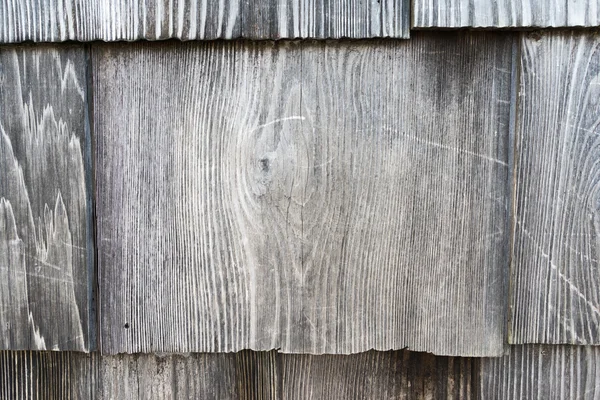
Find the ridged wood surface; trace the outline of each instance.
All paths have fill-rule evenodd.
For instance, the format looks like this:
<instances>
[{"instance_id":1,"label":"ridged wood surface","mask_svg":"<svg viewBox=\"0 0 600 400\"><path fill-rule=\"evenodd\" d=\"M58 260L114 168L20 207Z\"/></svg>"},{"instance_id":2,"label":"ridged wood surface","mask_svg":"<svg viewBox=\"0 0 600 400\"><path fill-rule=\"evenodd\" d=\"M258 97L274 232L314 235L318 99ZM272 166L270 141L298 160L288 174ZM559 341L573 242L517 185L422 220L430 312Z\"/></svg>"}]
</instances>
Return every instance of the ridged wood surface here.
<instances>
[{"instance_id":1,"label":"ridged wood surface","mask_svg":"<svg viewBox=\"0 0 600 400\"><path fill-rule=\"evenodd\" d=\"M514 245L511 343L555 343L600 344L600 89L600 34L593 32L565 32L528 33L522 36L520 97L518 113L515 238Z\"/></svg>"},{"instance_id":2,"label":"ridged wood surface","mask_svg":"<svg viewBox=\"0 0 600 400\"><path fill-rule=\"evenodd\" d=\"M95 128L97 165L99 283L101 294L101 344L105 353L166 351L199 352L280 349L284 352L343 353L404 348L449 355L500 355L503 350L507 304L509 165L509 130L512 34L419 34L411 42L249 43L97 45L93 47Z\"/></svg>"},{"instance_id":3,"label":"ridged wood surface","mask_svg":"<svg viewBox=\"0 0 600 400\"><path fill-rule=\"evenodd\" d=\"M0 42L9 43L26 41L45 42L56 42L69 40L86 41L100 40L111 41L156 40L174 38L183 40L248 38L257 39L302 38L363 38L386 37L407 38L409 31L409 0L174 0L0 0Z\"/></svg>"},{"instance_id":4,"label":"ridged wood surface","mask_svg":"<svg viewBox=\"0 0 600 400\"><path fill-rule=\"evenodd\" d=\"M510 346L509 355L498 358L485 358L481 360L481 367L478 399L528 400L570 400L574 399L583 400L600 400L600 347L594 346L548 345L530 345L522 345Z\"/></svg>"},{"instance_id":5,"label":"ridged wood surface","mask_svg":"<svg viewBox=\"0 0 600 400\"><path fill-rule=\"evenodd\" d=\"M233 354L210 354L160 355L146 354L107 356L68 352L0 352L0 398L12 399L160 399L385 399L389 398L410 399L472 399L473 377L477 367L476 361L468 358L435 357L431 355L404 351L378 353L374 352L348 356L310 356L246 351Z\"/></svg>"},{"instance_id":6,"label":"ridged wood surface","mask_svg":"<svg viewBox=\"0 0 600 400\"><path fill-rule=\"evenodd\" d=\"M460 0L413 0L412 13L413 28L458 28L463 27L486 28L519 28L542 27L595 27L600 26L600 0L557 0L553 1L533 0Z\"/></svg>"},{"instance_id":7,"label":"ridged wood surface","mask_svg":"<svg viewBox=\"0 0 600 400\"><path fill-rule=\"evenodd\" d=\"M90 139L87 125L86 52L82 47L64 46L44 46L0 47L0 349L77 350L82 351L94 347L91 311L91 281L93 274L93 252L91 241L89 182L85 175L90 173L88 160Z\"/></svg>"}]
</instances>

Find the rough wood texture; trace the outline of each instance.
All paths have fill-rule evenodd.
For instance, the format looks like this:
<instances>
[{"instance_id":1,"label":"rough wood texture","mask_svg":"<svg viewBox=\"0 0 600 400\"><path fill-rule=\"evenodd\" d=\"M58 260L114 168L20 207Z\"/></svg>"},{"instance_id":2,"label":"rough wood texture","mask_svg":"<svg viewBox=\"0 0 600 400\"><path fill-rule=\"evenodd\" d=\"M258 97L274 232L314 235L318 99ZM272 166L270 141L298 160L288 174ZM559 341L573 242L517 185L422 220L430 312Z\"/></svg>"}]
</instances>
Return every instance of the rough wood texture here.
<instances>
[{"instance_id":1,"label":"rough wood texture","mask_svg":"<svg viewBox=\"0 0 600 400\"><path fill-rule=\"evenodd\" d=\"M26 41L51 42L71 40L84 41L101 40L106 41L147 39L152 40L175 38L183 40L248 38L258 39L301 38L362 38L385 37L407 38L409 33L409 0L183 0L0 0L0 42L10 43Z\"/></svg>"},{"instance_id":2,"label":"rough wood texture","mask_svg":"<svg viewBox=\"0 0 600 400\"><path fill-rule=\"evenodd\" d=\"M406 351L388 352L372 352L348 356L332 355L317 356L305 355L277 355L280 368L276 369L280 398L287 399L460 399L471 399L473 386L471 380L480 365L472 358L442 357Z\"/></svg>"},{"instance_id":3,"label":"rough wood texture","mask_svg":"<svg viewBox=\"0 0 600 400\"><path fill-rule=\"evenodd\" d=\"M66 352L0 352L0 397L8 399L134 399L378 399L396 398L409 399L471 398L472 388L471 378L476 367L473 359L441 357L404 351L379 353L371 352L349 356L284 355L273 352L259 353L247 351L235 354L204 354L155 356L150 354L109 356Z\"/></svg>"},{"instance_id":4,"label":"rough wood texture","mask_svg":"<svg viewBox=\"0 0 600 400\"><path fill-rule=\"evenodd\" d=\"M457 28L464 27L487 28L516 28L539 27L591 27L600 26L600 0L558 0L552 1L534 0L414 0L412 10L413 28Z\"/></svg>"},{"instance_id":5,"label":"rough wood texture","mask_svg":"<svg viewBox=\"0 0 600 400\"><path fill-rule=\"evenodd\" d=\"M524 35L522 41L520 98L519 103L516 188L517 198L513 265L512 314L511 343L555 343L600 344L600 162L600 37L592 32L548 32L540 35L536 33Z\"/></svg>"},{"instance_id":6,"label":"rough wood texture","mask_svg":"<svg viewBox=\"0 0 600 400\"><path fill-rule=\"evenodd\" d=\"M499 355L503 350L507 284L509 170L508 159L512 35L421 34L409 42L146 44L121 46L97 45L93 50L101 311L101 339L103 352L270 350L280 348L283 352L342 353L405 348L449 355Z\"/></svg>"},{"instance_id":7,"label":"rough wood texture","mask_svg":"<svg viewBox=\"0 0 600 400\"><path fill-rule=\"evenodd\" d=\"M524 399L533 400L562 399L567 400L576 399L585 400L600 399L600 347L590 346L548 345L518 345L510 347L509 355L499 358L487 358L481 360L481 367L480 381L478 390L480 399L492 399L517 400Z\"/></svg>"},{"instance_id":8,"label":"rough wood texture","mask_svg":"<svg viewBox=\"0 0 600 400\"><path fill-rule=\"evenodd\" d=\"M25 46L21 47L0 47L0 349L86 350L94 346L92 338L91 297L90 281L93 274L93 252L91 243L90 202L86 170L89 140L86 99L86 51L81 47Z\"/></svg>"}]
</instances>

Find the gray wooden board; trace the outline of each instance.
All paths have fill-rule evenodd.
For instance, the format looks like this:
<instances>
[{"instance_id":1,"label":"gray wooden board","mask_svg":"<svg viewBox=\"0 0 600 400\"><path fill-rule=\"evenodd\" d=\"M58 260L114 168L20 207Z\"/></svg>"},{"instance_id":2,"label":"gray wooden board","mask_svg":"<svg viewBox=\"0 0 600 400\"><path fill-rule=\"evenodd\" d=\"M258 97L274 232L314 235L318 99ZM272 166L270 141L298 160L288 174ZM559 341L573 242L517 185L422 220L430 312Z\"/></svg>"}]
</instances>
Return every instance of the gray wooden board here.
<instances>
[{"instance_id":1,"label":"gray wooden board","mask_svg":"<svg viewBox=\"0 0 600 400\"><path fill-rule=\"evenodd\" d=\"M523 34L521 46L521 77L518 115L516 185L516 214L513 265L511 343L553 343L600 344L600 75L600 36L596 32L554 32Z\"/></svg>"},{"instance_id":2,"label":"gray wooden board","mask_svg":"<svg viewBox=\"0 0 600 400\"><path fill-rule=\"evenodd\" d=\"M173 38L185 40L246 38L259 39L302 38L363 38L384 37L407 38L409 34L409 0L78 0L0 0L0 42L9 43L26 41L53 42L70 40L85 41L101 40L106 41L130 41L142 39L155 40Z\"/></svg>"},{"instance_id":3,"label":"gray wooden board","mask_svg":"<svg viewBox=\"0 0 600 400\"><path fill-rule=\"evenodd\" d=\"M511 34L419 34L412 41L310 42L237 42L99 45L93 47L99 265L102 351L106 353L163 351L202 352L280 349L284 352L343 353L404 348L446 355L500 355L505 341L509 240L509 127L512 50L516 42Z\"/></svg>"},{"instance_id":4,"label":"gray wooden board","mask_svg":"<svg viewBox=\"0 0 600 400\"><path fill-rule=\"evenodd\" d=\"M89 147L91 143L87 118L87 51L81 46L39 46L0 47L0 349L87 350L95 346L91 286L93 274L93 256L90 188Z\"/></svg>"},{"instance_id":5,"label":"gray wooden board","mask_svg":"<svg viewBox=\"0 0 600 400\"><path fill-rule=\"evenodd\" d=\"M462 27L485 28L518 28L541 27L589 27L600 26L600 0L560 0L552 1L530 0L414 0L412 8L412 23L414 28L458 28Z\"/></svg>"},{"instance_id":6,"label":"gray wooden board","mask_svg":"<svg viewBox=\"0 0 600 400\"><path fill-rule=\"evenodd\" d=\"M473 380L478 364L471 358L437 357L427 354L404 351L386 352L370 352L351 356L331 355L322 356L296 355L246 351L239 353L167 355L144 354L104 356L70 352L5 352L0 352L0 397L8 399L149 399L373 399L395 398L410 399L472 399Z\"/></svg>"},{"instance_id":7,"label":"gray wooden board","mask_svg":"<svg viewBox=\"0 0 600 400\"><path fill-rule=\"evenodd\" d=\"M539 345L529 344L510 346L509 355L498 358L485 358L480 361L480 377L477 391L479 399L528 400L556 400L560 399L569 400L573 399L584 400L600 399L600 347L594 346L548 345Z\"/></svg>"}]
</instances>

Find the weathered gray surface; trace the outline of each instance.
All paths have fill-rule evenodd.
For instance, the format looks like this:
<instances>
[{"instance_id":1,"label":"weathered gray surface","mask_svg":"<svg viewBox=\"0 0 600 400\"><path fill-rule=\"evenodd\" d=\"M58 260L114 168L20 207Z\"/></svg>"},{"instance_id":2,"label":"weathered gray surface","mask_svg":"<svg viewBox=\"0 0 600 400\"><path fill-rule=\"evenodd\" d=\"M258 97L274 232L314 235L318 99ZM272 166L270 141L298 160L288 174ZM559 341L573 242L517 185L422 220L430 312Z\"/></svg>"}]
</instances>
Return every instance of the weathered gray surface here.
<instances>
[{"instance_id":1,"label":"weathered gray surface","mask_svg":"<svg viewBox=\"0 0 600 400\"><path fill-rule=\"evenodd\" d=\"M559 27L589 27L600 26L600 0L557 0L553 1L545 0L414 0L412 9L413 27L420 28L456 28L460 27L495 28Z\"/></svg>"},{"instance_id":2,"label":"weathered gray surface","mask_svg":"<svg viewBox=\"0 0 600 400\"><path fill-rule=\"evenodd\" d=\"M350 353L372 349L408 348L440 354L497 355L503 351L508 276L509 108L513 35L501 34L420 34L409 42L140 44L93 46L97 155L98 230L101 303L101 339L103 352L266 350L280 348L283 352Z\"/></svg>"},{"instance_id":3,"label":"weathered gray surface","mask_svg":"<svg viewBox=\"0 0 600 400\"><path fill-rule=\"evenodd\" d=\"M280 389L278 398L289 399L460 399L466 400L472 398L474 382L470 381L477 371L479 365L475 359L454 357L441 357L428 354L405 351L387 352L376 352L370 352L347 356L333 355L314 356L308 355L278 355L279 367L276 371Z\"/></svg>"},{"instance_id":4,"label":"weathered gray surface","mask_svg":"<svg viewBox=\"0 0 600 400\"><path fill-rule=\"evenodd\" d=\"M523 35L522 46L517 150L518 156L516 191L517 195L513 271L512 343L555 343L600 344L600 74L600 36L592 32L548 32L540 35L536 33Z\"/></svg>"},{"instance_id":5,"label":"weathered gray surface","mask_svg":"<svg viewBox=\"0 0 600 400\"><path fill-rule=\"evenodd\" d=\"M375 399L394 398L419 399L446 398L471 399L472 377L475 370L475 361L468 358L435 357L431 355L403 351L379 353L373 352L349 356L318 356L244 352L233 354L202 354L157 356L151 354L108 356L67 352L6 352L0 352L0 398L12 399L152 399Z\"/></svg>"},{"instance_id":6,"label":"weathered gray surface","mask_svg":"<svg viewBox=\"0 0 600 400\"><path fill-rule=\"evenodd\" d=\"M91 340L90 293L93 259L88 193L86 175L89 135L86 131L86 53L82 47L64 46L43 46L0 47L0 349L86 350L95 345Z\"/></svg>"},{"instance_id":7,"label":"weathered gray surface","mask_svg":"<svg viewBox=\"0 0 600 400\"><path fill-rule=\"evenodd\" d=\"M301 38L339 38L343 37L360 38L387 37L406 38L409 32L409 0L189 0L0 0L0 42L44 41L51 42L70 40L86 41L99 40L107 41L148 39L153 40L175 38L186 40L223 38L228 39L242 37L260 39Z\"/></svg>"},{"instance_id":8,"label":"weathered gray surface","mask_svg":"<svg viewBox=\"0 0 600 400\"><path fill-rule=\"evenodd\" d=\"M519 345L510 347L509 355L499 358L486 358L481 360L481 369L479 391L481 399L489 399L518 400L522 399L535 400L562 399L567 400L576 399L583 400L600 399L600 347L593 346L547 345Z\"/></svg>"}]
</instances>

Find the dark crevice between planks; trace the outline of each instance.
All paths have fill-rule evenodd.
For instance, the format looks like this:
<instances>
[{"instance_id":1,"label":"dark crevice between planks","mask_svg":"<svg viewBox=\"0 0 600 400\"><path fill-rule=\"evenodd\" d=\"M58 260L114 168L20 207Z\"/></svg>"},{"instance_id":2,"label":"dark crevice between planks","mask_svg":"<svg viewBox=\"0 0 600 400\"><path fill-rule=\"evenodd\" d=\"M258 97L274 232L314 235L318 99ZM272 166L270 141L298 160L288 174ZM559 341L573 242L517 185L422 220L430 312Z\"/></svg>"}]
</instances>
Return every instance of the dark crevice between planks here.
<instances>
[{"instance_id":1,"label":"dark crevice between planks","mask_svg":"<svg viewBox=\"0 0 600 400\"><path fill-rule=\"evenodd\" d=\"M92 167L86 171L86 182L88 193L88 234L89 246L88 250L89 270L89 299L90 303L89 322L90 350L94 351L98 349L99 339L99 310L97 306L99 304L98 267L96 220L96 201L97 194L95 180L95 157L93 149L94 139L94 134L93 130L94 122L93 83L93 73L91 51L91 45L87 44L84 46L86 54L86 63L85 78L87 89L87 106L85 109L85 119L86 143L85 160L87 165Z\"/></svg>"}]
</instances>

